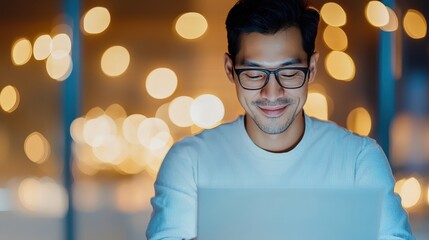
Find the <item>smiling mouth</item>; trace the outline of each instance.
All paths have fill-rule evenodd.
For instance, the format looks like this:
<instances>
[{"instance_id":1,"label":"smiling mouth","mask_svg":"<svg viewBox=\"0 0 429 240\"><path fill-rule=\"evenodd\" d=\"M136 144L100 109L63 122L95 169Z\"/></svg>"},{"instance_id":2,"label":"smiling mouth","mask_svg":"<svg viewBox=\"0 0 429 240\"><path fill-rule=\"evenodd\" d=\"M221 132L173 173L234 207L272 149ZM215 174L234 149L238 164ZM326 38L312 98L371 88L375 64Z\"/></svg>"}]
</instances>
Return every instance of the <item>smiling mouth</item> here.
<instances>
[{"instance_id":1,"label":"smiling mouth","mask_svg":"<svg viewBox=\"0 0 429 240\"><path fill-rule=\"evenodd\" d=\"M270 118L277 117L281 116L284 112L288 105L284 106L270 107L259 107L259 109L263 112L265 116L270 117Z\"/></svg>"}]
</instances>

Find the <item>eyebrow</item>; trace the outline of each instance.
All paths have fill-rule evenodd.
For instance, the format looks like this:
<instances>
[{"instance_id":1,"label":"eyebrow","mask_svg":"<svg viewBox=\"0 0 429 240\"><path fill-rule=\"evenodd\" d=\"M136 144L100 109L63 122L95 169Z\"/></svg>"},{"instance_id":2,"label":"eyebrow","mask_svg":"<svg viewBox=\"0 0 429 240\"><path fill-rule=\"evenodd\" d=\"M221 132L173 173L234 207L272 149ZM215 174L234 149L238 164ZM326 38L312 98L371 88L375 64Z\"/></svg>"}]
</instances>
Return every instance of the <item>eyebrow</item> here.
<instances>
[{"instance_id":1,"label":"eyebrow","mask_svg":"<svg viewBox=\"0 0 429 240\"><path fill-rule=\"evenodd\" d=\"M302 63L301 59L295 58L286 61L280 64L280 67L283 67L292 65ZM266 67L262 65L252 61L246 60L244 60L243 65L251 67Z\"/></svg>"}]
</instances>

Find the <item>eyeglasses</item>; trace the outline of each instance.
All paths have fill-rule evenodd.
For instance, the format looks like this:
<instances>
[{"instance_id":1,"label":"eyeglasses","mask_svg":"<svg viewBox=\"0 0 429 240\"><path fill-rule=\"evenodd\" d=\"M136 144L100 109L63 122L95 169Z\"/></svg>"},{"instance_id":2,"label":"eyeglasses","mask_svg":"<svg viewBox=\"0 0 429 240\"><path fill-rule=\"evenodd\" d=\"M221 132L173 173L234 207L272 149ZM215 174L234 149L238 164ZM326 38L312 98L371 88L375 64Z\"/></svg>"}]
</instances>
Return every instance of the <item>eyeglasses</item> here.
<instances>
[{"instance_id":1,"label":"eyeglasses","mask_svg":"<svg viewBox=\"0 0 429 240\"><path fill-rule=\"evenodd\" d=\"M259 90L265 87L269 81L270 75L274 74L276 80L281 87L288 89L293 89L300 88L304 85L309 68L307 67L285 67L276 69L272 71L267 69L255 68L244 68L238 69L234 67L233 68L238 77L239 82L242 87L247 90Z\"/></svg>"}]
</instances>

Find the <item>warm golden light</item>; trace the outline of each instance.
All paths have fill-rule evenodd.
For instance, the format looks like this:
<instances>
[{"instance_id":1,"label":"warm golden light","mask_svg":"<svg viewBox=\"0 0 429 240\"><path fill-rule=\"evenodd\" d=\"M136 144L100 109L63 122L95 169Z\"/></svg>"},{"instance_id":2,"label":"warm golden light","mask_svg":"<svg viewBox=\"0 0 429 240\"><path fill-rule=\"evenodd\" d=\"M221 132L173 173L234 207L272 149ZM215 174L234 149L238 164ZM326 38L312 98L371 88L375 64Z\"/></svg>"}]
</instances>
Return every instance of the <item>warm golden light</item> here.
<instances>
[{"instance_id":1,"label":"warm golden light","mask_svg":"<svg viewBox=\"0 0 429 240\"><path fill-rule=\"evenodd\" d=\"M103 163L112 164L117 165L124 161L127 156L127 143L121 138L117 136L110 136L105 139L101 145L93 148L93 153L95 157Z\"/></svg>"},{"instance_id":2,"label":"warm golden light","mask_svg":"<svg viewBox=\"0 0 429 240\"><path fill-rule=\"evenodd\" d=\"M101 162L94 156L92 147L86 144L78 144L74 142L72 144L72 148L74 159L74 163L75 163L78 170L83 173L87 175L91 176L95 175L98 171L102 169Z\"/></svg>"},{"instance_id":3,"label":"warm golden light","mask_svg":"<svg viewBox=\"0 0 429 240\"><path fill-rule=\"evenodd\" d=\"M127 117L125 109L120 105L115 103L116 104L112 104L106 109L105 114L109 116L113 119L118 119L125 118Z\"/></svg>"},{"instance_id":4,"label":"warm golden light","mask_svg":"<svg viewBox=\"0 0 429 240\"><path fill-rule=\"evenodd\" d=\"M67 34L62 33L55 35L52 39L51 51L51 55L56 59L60 59L70 55L72 44L70 37Z\"/></svg>"},{"instance_id":5,"label":"warm golden light","mask_svg":"<svg viewBox=\"0 0 429 240\"><path fill-rule=\"evenodd\" d=\"M158 68L149 73L146 79L146 89L150 96L157 99L164 99L172 95L175 91L177 87L177 77L174 71L170 69L166 68Z\"/></svg>"},{"instance_id":6,"label":"warm golden light","mask_svg":"<svg viewBox=\"0 0 429 240\"><path fill-rule=\"evenodd\" d=\"M42 134L38 132L32 132L26 139L24 143L24 150L27 157L32 161L40 164L46 161L50 154L50 144Z\"/></svg>"},{"instance_id":7,"label":"warm golden light","mask_svg":"<svg viewBox=\"0 0 429 240\"><path fill-rule=\"evenodd\" d=\"M141 122L138 128L138 137L140 144L149 149L154 150L159 149L165 146L169 141L171 137L169 128L167 124L162 120L158 118L147 118Z\"/></svg>"},{"instance_id":8,"label":"warm golden light","mask_svg":"<svg viewBox=\"0 0 429 240\"><path fill-rule=\"evenodd\" d=\"M412 177L411 177L404 182L401 189L400 195L402 200L402 204L404 208L410 208L416 205L420 199L421 195L421 187L419 182L416 178Z\"/></svg>"},{"instance_id":9,"label":"warm golden light","mask_svg":"<svg viewBox=\"0 0 429 240\"><path fill-rule=\"evenodd\" d=\"M86 121L85 118L81 117L78 118L74 120L73 121L70 126L70 132L72 139L77 143L81 143L79 144L85 143L85 140L83 134L83 129Z\"/></svg>"},{"instance_id":10,"label":"warm golden light","mask_svg":"<svg viewBox=\"0 0 429 240\"><path fill-rule=\"evenodd\" d=\"M40 36L35 40L33 47L33 55L36 60L43 60L47 58L48 58L51 53L52 45L52 39L49 35L45 34Z\"/></svg>"},{"instance_id":11,"label":"warm golden light","mask_svg":"<svg viewBox=\"0 0 429 240\"><path fill-rule=\"evenodd\" d=\"M107 75L113 77L119 76L120 75L124 73L127 69L129 65L130 61L130 55L127 49L121 46L112 46L104 52L103 56L102 54L101 65L102 71Z\"/></svg>"},{"instance_id":12,"label":"warm golden light","mask_svg":"<svg viewBox=\"0 0 429 240\"><path fill-rule=\"evenodd\" d=\"M394 192L398 194L399 196L401 192L401 190L403 185L407 179L403 178L404 179L401 179L397 181L396 182L394 188Z\"/></svg>"},{"instance_id":13,"label":"warm golden light","mask_svg":"<svg viewBox=\"0 0 429 240\"><path fill-rule=\"evenodd\" d=\"M398 19L396 13L390 8L386 6L387 9L389 14L389 21L386 25L379 27L384 31L389 32L396 31L398 28Z\"/></svg>"},{"instance_id":14,"label":"warm golden light","mask_svg":"<svg viewBox=\"0 0 429 240\"><path fill-rule=\"evenodd\" d=\"M109 11L106 8L102 7L95 7L91 9L84 15L83 20L83 30L88 33L91 34L98 34L106 30L110 23L111 19Z\"/></svg>"},{"instance_id":15,"label":"warm golden light","mask_svg":"<svg viewBox=\"0 0 429 240\"><path fill-rule=\"evenodd\" d=\"M327 26L324 31L323 36L324 41L328 47L332 49L333 50L343 51L344 50L348 47L348 41L346 33L340 28L338 27Z\"/></svg>"},{"instance_id":16,"label":"warm golden light","mask_svg":"<svg viewBox=\"0 0 429 240\"><path fill-rule=\"evenodd\" d=\"M32 47L31 43L28 39L24 38L21 38L16 41L13 45L11 54L12 56L12 60L13 64L18 65L23 65L29 61L32 55Z\"/></svg>"},{"instance_id":17,"label":"warm golden light","mask_svg":"<svg viewBox=\"0 0 429 240\"><path fill-rule=\"evenodd\" d=\"M206 32L208 25L207 21L204 17L204 16L198 13L193 12L189 12L182 15L177 19L175 26L175 28L178 34L182 37L186 39L195 39L200 37Z\"/></svg>"},{"instance_id":18,"label":"warm golden light","mask_svg":"<svg viewBox=\"0 0 429 240\"><path fill-rule=\"evenodd\" d=\"M193 98L185 96L181 96L176 98L170 103L168 110L168 113L169 117L174 124L180 127L189 127L193 125L193 123L190 112L190 108L193 101Z\"/></svg>"},{"instance_id":19,"label":"warm golden light","mask_svg":"<svg viewBox=\"0 0 429 240\"><path fill-rule=\"evenodd\" d=\"M41 189L40 183L37 179L33 178L26 178L19 184L18 191L18 196L20 201L24 208L28 210L28 211L35 212L38 210L37 201L35 201L36 197L36 195Z\"/></svg>"},{"instance_id":20,"label":"warm golden light","mask_svg":"<svg viewBox=\"0 0 429 240\"><path fill-rule=\"evenodd\" d=\"M335 79L345 81L350 81L354 78L355 74L355 65L353 59L347 54L343 52L339 51L331 51L327 56L325 62L325 66L329 75Z\"/></svg>"},{"instance_id":21,"label":"warm golden light","mask_svg":"<svg viewBox=\"0 0 429 240\"><path fill-rule=\"evenodd\" d=\"M96 118L106 113L104 111L102 108L98 107L93 107L95 108L92 108L86 113L85 118L87 119L91 119Z\"/></svg>"},{"instance_id":22,"label":"warm golden light","mask_svg":"<svg viewBox=\"0 0 429 240\"><path fill-rule=\"evenodd\" d=\"M139 144L138 136L137 134L140 123L147 118L143 115L139 114L134 114L129 116L124 120L122 127L122 132L124 137L127 141L128 142L132 144Z\"/></svg>"},{"instance_id":23,"label":"warm golden light","mask_svg":"<svg viewBox=\"0 0 429 240\"><path fill-rule=\"evenodd\" d=\"M54 55L50 55L47 60L46 63L46 69L50 77L55 80L59 81L63 81L69 77L71 73L73 66L72 60L70 56L68 54L64 56L59 58L54 57Z\"/></svg>"},{"instance_id":24,"label":"warm golden light","mask_svg":"<svg viewBox=\"0 0 429 240\"><path fill-rule=\"evenodd\" d=\"M372 123L370 114L369 113L366 109L362 107L358 107L358 108L353 109L349 114L347 118L347 128L352 131L356 133L364 136L368 136L371 130Z\"/></svg>"},{"instance_id":25,"label":"warm golden light","mask_svg":"<svg viewBox=\"0 0 429 240\"><path fill-rule=\"evenodd\" d=\"M423 14L417 10L411 9L407 11L403 20L403 24L405 32L412 38L415 39L420 39L425 37L427 33L427 23L425 18Z\"/></svg>"},{"instance_id":26,"label":"warm golden light","mask_svg":"<svg viewBox=\"0 0 429 240\"><path fill-rule=\"evenodd\" d=\"M217 96L209 94L205 94L197 97L192 103L190 108L191 114L191 118L194 124L202 128L211 128L215 126L220 123L224 116L225 111L224 106L221 100Z\"/></svg>"},{"instance_id":27,"label":"warm golden light","mask_svg":"<svg viewBox=\"0 0 429 240\"><path fill-rule=\"evenodd\" d=\"M83 134L85 141L87 144L93 147L99 147L113 138L116 137L117 127L113 119L112 118L104 114L96 118L87 120L84 125Z\"/></svg>"},{"instance_id":28,"label":"warm golden light","mask_svg":"<svg viewBox=\"0 0 429 240\"><path fill-rule=\"evenodd\" d=\"M6 112L10 113L16 110L18 107L20 100L20 96L18 90L14 87L10 85L8 85L1 90L0 95L0 107Z\"/></svg>"},{"instance_id":29,"label":"warm golden light","mask_svg":"<svg viewBox=\"0 0 429 240\"><path fill-rule=\"evenodd\" d=\"M389 13L386 7L382 2L378 1L371 1L366 5L365 15L369 23L376 27L381 27L387 25L389 22Z\"/></svg>"},{"instance_id":30,"label":"warm golden light","mask_svg":"<svg viewBox=\"0 0 429 240\"><path fill-rule=\"evenodd\" d=\"M328 103L326 98L323 94L315 92L310 92L308 95L307 100L304 106L304 110L306 114L313 117L324 120L328 120Z\"/></svg>"},{"instance_id":31,"label":"warm golden light","mask_svg":"<svg viewBox=\"0 0 429 240\"><path fill-rule=\"evenodd\" d=\"M328 2L323 5L321 9L321 16L323 20L326 23L331 26L338 27L344 26L346 24L347 18L346 13L342 7L338 4L333 2Z\"/></svg>"},{"instance_id":32,"label":"warm golden light","mask_svg":"<svg viewBox=\"0 0 429 240\"><path fill-rule=\"evenodd\" d=\"M21 205L28 211L45 216L57 217L60 218L64 216L64 214L68 207L67 194L64 188L53 180L49 178L45 177L40 179L33 178L29 178L25 179L19 184L18 191L18 195Z\"/></svg>"},{"instance_id":33,"label":"warm golden light","mask_svg":"<svg viewBox=\"0 0 429 240\"><path fill-rule=\"evenodd\" d=\"M141 173L143 170L144 172L145 167L143 166L138 162L137 162L132 158L126 158L125 160L118 164L119 165L114 166L115 170L122 174L131 175ZM144 147L139 146L142 148Z\"/></svg>"}]
</instances>

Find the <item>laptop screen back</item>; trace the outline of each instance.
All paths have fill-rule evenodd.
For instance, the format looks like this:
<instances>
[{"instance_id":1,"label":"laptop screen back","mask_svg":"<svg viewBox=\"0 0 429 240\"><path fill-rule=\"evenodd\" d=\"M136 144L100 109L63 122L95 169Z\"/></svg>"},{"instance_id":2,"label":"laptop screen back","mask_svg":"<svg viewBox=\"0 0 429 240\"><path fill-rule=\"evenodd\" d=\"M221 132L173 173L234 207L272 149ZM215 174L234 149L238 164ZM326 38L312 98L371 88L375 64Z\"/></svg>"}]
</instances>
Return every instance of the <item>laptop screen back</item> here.
<instances>
[{"instance_id":1,"label":"laptop screen back","mask_svg":"<svg viewBox=\"0 0 429 240\"><path fill-rule=\"evenodd\" d=\"M259 239L272 240L296 239L305 240L377 240L382 200L382 192L374 189L247 189L215 188L200 188L198 196L198 240L222 240L240 239L253 240Z\"/></svg>"}]
</instances>

